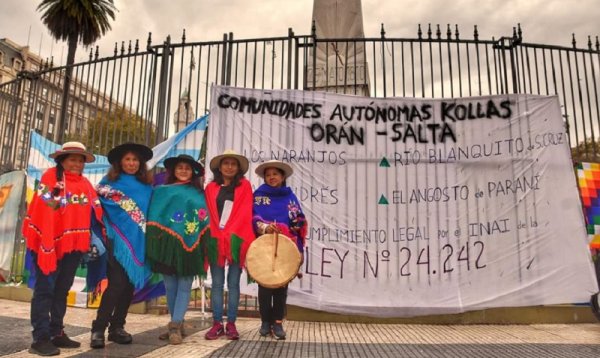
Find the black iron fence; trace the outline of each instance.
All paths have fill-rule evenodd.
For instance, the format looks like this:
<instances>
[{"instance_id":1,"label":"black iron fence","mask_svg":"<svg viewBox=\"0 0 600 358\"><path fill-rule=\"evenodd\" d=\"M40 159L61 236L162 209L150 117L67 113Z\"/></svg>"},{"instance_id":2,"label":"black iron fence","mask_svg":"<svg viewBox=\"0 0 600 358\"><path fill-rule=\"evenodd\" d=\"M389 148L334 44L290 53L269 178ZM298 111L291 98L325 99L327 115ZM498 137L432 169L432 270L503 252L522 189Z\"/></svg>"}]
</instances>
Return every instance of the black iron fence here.
<instances>
[{"instance_id":1,"label":"black iron fence","mask_svg":"<svg viewBox=\"0 0 600 358\"><path fill-rule=\"evenodd\" d=\"M209 111L211 85L216 84L265 89L293 89L318 90L386 97L395 96L433 98L522 93L558 96L569 139L577 160L596 160L598 156L600 105L598 90L600 63L600 42L588 37L584 47L578 47L574 36L570 47L525 43L519 26L510 35L486 40L479 39L477 27L464 40L457 27L437 27L423 29L419 26L416 38L388 38L382 26L380 37L355 39L320 39L313 35L297 36L292 30L284 37L236 40L231 32L218 41L188 43L184 33L179 43L172 43L170 38L160 45L153 45L150 34L144 50L140 50L139 42L116 45L112 56L99 58L98 49L90 51L89 60L73 66L74 81L71 85L68 108L60 108L65 67L54 67L47 62L39 72L21 72L16 80L0 85L0 162L4 170L24 168L27 160L29 133L32 129L51 139L56 139L61 129L70 138L79 139L98 153L124 141L134 140L152 145ZM67 111L65 123L58 123L62 110Z\"/></svg>"},{"instance_id":2,"label":"black iron fence","mask_svg":"<svg viewBox=\"0 0 600 358\"><path fill-rule=\"evenodd\" d=\"M441 98L521 93L558 96L565 125L575 161L600 161L600 98L598 92L600 65L600 43L597 37L588 39L580 48L574 36L569 47L526 43L519 25L509 35L485 40L480 39L477 27L464 39L457 26L418 28L417 38L388 38L382 25L380 37L353 39L317 39L314 28L311 35L298 36L290 29L285 37L236 40L231 32L220 40L188 43L184 32L180 43L172 43L170 36L161 44L153 44L150 34L143 50L138 42L116 44L112 56L100 57L97 48L90 51L88 61L74 65L67 108L60 108L65 70L46 61L38 72L22 71L15 80L0 85L0 171L25 168L29 151L29 133L33 130L54 141L61 130L68 139L79 139L96 153L105 153L113 146L126 141L135 141L153 145L210 110L210 86L220 84L250 88L319 90L382 97ZM59 123L61 111L66 111L66 123Z\"/></svg>"}]
</instances>

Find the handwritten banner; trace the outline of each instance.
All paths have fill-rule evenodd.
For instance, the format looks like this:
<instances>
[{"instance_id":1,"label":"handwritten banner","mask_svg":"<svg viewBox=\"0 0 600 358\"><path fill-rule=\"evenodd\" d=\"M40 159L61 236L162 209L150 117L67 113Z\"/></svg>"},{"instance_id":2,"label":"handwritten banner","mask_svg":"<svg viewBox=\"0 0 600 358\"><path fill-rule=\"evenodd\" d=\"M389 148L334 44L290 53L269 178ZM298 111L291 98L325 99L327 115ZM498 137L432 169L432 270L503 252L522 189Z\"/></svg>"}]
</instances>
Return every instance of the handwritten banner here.
<instances>
[{"instance_id":1,"label":"handwritten banner","mask_svg":"<svg viewBox=\"0 0 600 358\"><path fill-rule=\"evenodd\" d=\"M290 163L296 172L287 182L301 200L310 225L302 278L290 284L289 303L305 307L339 313L391 317L460 312L484 308L584 302L598 289L587 244L585 227L565 131L557 97L514 95L453 99L371 98L289 90L267 91L214 86L208 138L207 159L231 147L250 159L249 177L255 187L262 183L252 170L265 160L276 159ZM243 292L254 292L254 287L244 287Z\"/></svg>"}]
</instances>

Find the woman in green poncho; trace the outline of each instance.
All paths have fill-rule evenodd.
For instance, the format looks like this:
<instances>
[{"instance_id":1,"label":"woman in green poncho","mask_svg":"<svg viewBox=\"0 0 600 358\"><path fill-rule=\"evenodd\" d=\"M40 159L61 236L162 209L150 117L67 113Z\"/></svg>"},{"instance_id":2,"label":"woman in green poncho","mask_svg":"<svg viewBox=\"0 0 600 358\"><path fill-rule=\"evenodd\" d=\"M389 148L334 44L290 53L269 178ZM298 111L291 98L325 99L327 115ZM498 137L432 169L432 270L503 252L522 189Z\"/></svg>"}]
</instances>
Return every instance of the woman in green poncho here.
<instances>
[{"instance_id":1,"label":"woman in green poncho","mask_svg":"<svg viewBox=\"0 0 600 358\"><path fill-rule=\"evenodd\" d=\"M192 283L195 276L205 277L203 257L201 242L208 236L209 220L201 179L204 174L204 168L189 155L180 155L165 160L164 164L167 171L167 184L154 189L148 215L147 232L147 259L153 271L163 274L169 312L171 316L171 321L168 325L168 333L162 334L159 338L164 339L168 338L171 344L181 344L183 334L183 320L189 304Z\"/></svg>"}]
</instances>

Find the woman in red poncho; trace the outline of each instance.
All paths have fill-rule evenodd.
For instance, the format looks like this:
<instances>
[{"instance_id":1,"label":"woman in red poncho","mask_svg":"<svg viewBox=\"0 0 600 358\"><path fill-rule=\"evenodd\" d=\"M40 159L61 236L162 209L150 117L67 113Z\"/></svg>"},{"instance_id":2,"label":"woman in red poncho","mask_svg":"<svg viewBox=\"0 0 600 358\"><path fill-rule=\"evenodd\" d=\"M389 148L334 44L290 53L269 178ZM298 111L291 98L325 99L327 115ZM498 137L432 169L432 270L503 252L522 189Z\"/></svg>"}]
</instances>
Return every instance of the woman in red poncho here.
<instances>
[{"instance_id":1,"label":"woman in red poncho","mask_svg":"<svg viewBox=\"0 0 600 358\"><path fill-rule=\"evenodd\" d=\"M68 291L73 284L75 273L83 254L90 249L90 231L92 214L100 221L102 212L95 190L89 181L82 174L85 164L95 161L94 155L86 151L85 146L78 142L67 142L58 150L49 156L56 161L56 166L44 172L37 186L22 227L23 235L26 239L27 248L32 252L35 281L31 306L31 319L33 340L29 352L40 355L56 355L60 353L59 348L77 348L81 343L71 340L64 332L63 318L66 312L66 303Z\"/></svg>"},{"instance_id":2,"label":"woman in red poncho","mask_svg":"<svg viewBox=\"0 0 600 358\"><path fill-rule=\"evenodd\" d=\"M222 154L215 157L210 161L210 168L214 175L214 180L208 184L205 190L206 203L209 211L211 237L207 241L207 260L210 264L210 273L212 282L211 291L211 303L213 315L213 326L205 335L205 339L212 340L225 335L228 339L235 340L240 337L235 325L240 295L240 281L241 271L244 266L246 253L250 244L255 239L252 223L252 189L250 183L244 176L248 169L249 164L247 158L228 149ZM222 325L223 307L223 290L225 278L225 266L228 266L227 281L229 295L226 327Z\"/></svg>"}]
</instances>

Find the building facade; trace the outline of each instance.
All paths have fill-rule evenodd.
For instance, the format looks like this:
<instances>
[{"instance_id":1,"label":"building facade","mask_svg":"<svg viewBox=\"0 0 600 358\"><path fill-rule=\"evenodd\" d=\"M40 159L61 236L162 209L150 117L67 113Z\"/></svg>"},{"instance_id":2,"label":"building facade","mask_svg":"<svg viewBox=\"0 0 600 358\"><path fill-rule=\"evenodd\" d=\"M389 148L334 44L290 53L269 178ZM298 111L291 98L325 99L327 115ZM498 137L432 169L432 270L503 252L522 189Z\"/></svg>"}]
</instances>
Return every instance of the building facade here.
<instances>
[{"instance_id":1,"label":"building facade","mask_svg":"<svg viewBox=\"0 0 600 358\"><path fill-rule=\"evenodd\" d=\"M29 47L20 45L6 38L0 40L0 161L2 171L24 168L24 162L27 157L30 132L34 130L49 140L56 141L58 137L61 100L63 91L64 69L57 69L38 55L30 51ZM75 69L71 83L69 99L67 108L65 138L76 139L87 133L89 120L97 118L102 112L107 113L126 108L90 83L90 72L86 74Z\"/></svg>"}]
</instances>

